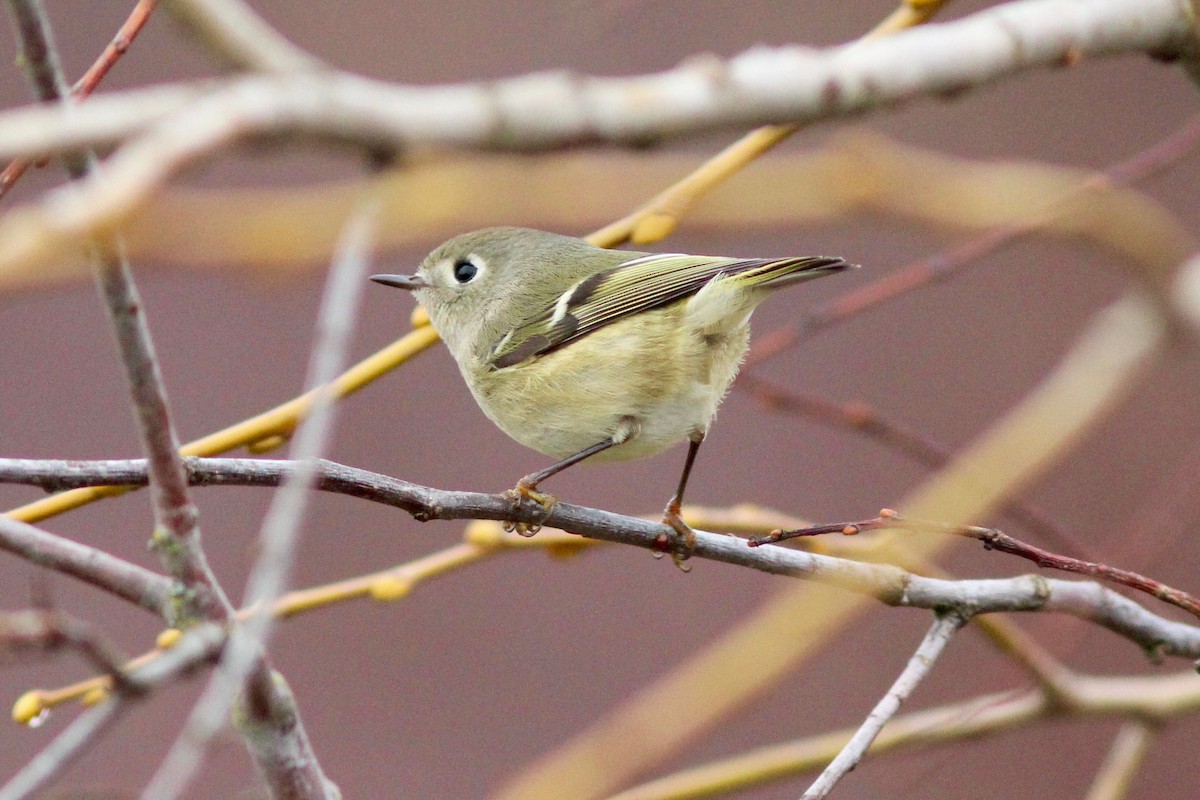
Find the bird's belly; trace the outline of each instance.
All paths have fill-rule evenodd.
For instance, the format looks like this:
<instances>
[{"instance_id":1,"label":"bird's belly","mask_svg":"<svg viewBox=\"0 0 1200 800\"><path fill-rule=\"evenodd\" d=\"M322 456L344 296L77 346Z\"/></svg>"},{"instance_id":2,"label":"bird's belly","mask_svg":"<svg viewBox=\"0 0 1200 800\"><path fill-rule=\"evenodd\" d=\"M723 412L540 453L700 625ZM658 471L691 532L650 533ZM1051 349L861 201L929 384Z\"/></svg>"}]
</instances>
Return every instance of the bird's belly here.
<instances>
[{"instance_id":1,"label":"bird's belly","mask_svg":"<svg viewBox=\"0 0 1200 800\"><path fill-rule=\"evenodd\" d=\"M619 329L604 328L572 344L570 358L560 349L533 362L486 375L471 387L483 411L509 436L528 447L555 458L564 458L604 441L632 423L636 431L628 440L594 456L593 460L620 461L655 455L693 434L706 431L734 377L748 341L748 331L743 327L736 335L716 341L699 337L693 342L686 342L671 351L654 342L647 350L644 335L623 338Z\"/></svg>"},{"instance_id":2,"label":"bird's belly","mask_svg":"<svg viewBox=\"0 0 1200 800\"><path fill-rule=\"evenodd\" d=\"M614 413L608 403L596 402L596 398L606 393L603 386L592 392L582 385L573 391L571 401L566 403L540 403L536 414L497 404L483 405L485 413L512 438L524 445L554 458L564 458L606 440L632 422L635 432L628 440L594 456L594 461L616 461L636 459L652 456L676 444L694 432L707 430L725 387L716 388L697 383L651 402L631 402L621 406L621 413Z\"/></svg>"}]
</instances>

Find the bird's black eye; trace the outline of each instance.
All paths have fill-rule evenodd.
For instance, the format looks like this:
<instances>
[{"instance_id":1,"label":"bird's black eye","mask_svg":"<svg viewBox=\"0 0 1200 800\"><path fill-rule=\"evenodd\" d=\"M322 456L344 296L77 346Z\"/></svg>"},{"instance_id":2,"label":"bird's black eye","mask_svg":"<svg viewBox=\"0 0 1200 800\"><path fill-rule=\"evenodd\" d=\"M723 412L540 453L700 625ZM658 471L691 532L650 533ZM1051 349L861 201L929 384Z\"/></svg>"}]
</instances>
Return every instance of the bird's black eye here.
<instances>
[{"instance_id":1,"label":"bird's black eye","mask_svg":"<svg viewBox=\"0 0 1200 800\"><path fill-rule=\"evenodd\" d=\"M469 259L459 259L454 265L453 270L453 275L456 281L464 284L469 282L475 278L479 271L478 267Z\"/></svg>"}]
</instances>

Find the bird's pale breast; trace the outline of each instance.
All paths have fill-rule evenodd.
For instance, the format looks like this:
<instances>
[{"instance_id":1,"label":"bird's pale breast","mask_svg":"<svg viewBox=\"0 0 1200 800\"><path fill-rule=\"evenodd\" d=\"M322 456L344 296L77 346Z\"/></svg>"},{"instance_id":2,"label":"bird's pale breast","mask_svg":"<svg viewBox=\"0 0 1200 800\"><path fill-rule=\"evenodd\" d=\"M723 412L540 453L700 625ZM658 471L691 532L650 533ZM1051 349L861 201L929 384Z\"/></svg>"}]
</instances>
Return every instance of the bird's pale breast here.
<instances>
[{"instance_id":1,"label":"bird's pale breast","mask_svg":"<svg viewBox=\"0 0 1200 800\"><path fill-rule=\"evenodd\" d=\"M596 456L600 460L626 460L651 456L679 442L696 431L706 431L734 377L748 344L749 328L744 323L731 330L707 334L683 330L682 303L638 315L636 325L620 323L604 327L575 342L523 364L496 371L462 369L483 412L513 439L551 457L564 458L607 439L631 417L639 431L630 440Z\"/></svg>"}]
</instances>

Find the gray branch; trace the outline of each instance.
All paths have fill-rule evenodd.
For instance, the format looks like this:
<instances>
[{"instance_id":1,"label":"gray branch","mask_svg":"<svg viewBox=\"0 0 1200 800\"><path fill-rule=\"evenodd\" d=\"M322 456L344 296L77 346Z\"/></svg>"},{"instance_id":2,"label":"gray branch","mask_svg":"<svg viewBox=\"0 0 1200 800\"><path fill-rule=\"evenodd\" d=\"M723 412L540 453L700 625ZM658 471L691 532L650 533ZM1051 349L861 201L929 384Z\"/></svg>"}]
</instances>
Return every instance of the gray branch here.
<instances>
[{"instance_id":1,"label":"gray branch","mask_svg":"<svg viewBox=\"0 0 1200 800\"><path fill-rule=\"evenodd\" d=\"M82 754L138 701L146 697L150 689L169 683L214 658L221 651L226 639L224 628L210 623L194 627L171 649L138 670L124 675L127 690L109 697L96 706L85 711L0 789L0 800L25 800L30 797L62 770L64 766Z\"/></svg>"},{"instance_id":2,"label":"gray branch","mask_svg":"<svg viewBox=\"0 0 1200 800\"><path fill-rule=\"evenodd\" d=\"M129 706L116 697L111 697L84 712L74 720L0 789L0 800L26 800L51 780L68 764L80 756L128 710Z\"/></svg>"},{"instance_id":3,"label":"gray branch","mask_svg":"<svg viewBox=\"0 0 1200 800\"><path fill-rule=\"evenodd\" d=\"M316 68L321 65L318 60L289 41L267 23L248 5L240 0L166 0L164 6L181 22L189 26L210 49L235 68L281 72Z\"/></svg>"},{"instance_id":4,"label":"gray branch","mask_svg":"<svg viewBox=\"0 0 1200 800\"><path fill-rule=\"evenodd\" d=\"M182 606L186 615L194 602L206 617L221 617L231 610L207 564L199 543L198 511L191 501L178 452L178 441L170 420L169 404L138 291L120 241L116 239L91 240L88 247L94 267L98 289L105 304L130 389L143 447L151 468L151 491L156 527L153 541L169 571L194 592L193 599ZM59 63L49 23L39 0L9 0L28 74L39 99L72 114L75 105L69 98L70 89ZM64 165L73 182L96 176L96 158L89 148L80 153L65 154ZM178 625L173 607L167 607L169 620Z\"/></svg>"},{"instance_id":5,"label":"gray branch","mask_svg":"<svg viewBox=\"0 0 1200 800\"><path fill-rule=\"evenodd\" d=\"M275 798L340 797L339 789L324 775L301 724L294 697L279 674L270 669L263 654L274 616L262 611L235 628L222 659L143 797L170 800L181 795L197 772L208 744L224 723L235 697L241 695L238 726ZM269 609L285 588L297 548L297 538L322 453L332 435L334 405L330 383L342 369L372 248L379 204L373 193L360 201L345 227L322 300L306 384L315 394L312 407L293 440L292 454L296 467L282 480L261 527L259 557L251 571L243 601L244 608Z\"/></svg>"},{"instance_id":6,"label":"gray branch","mask_svg":"<svg viewBox=\"0 0 1200 800\"><path fill-rule=\"evenodd\" d=\"M96 97L72 111L26 108L0 114L0 156L26 155L120 142L204 95L238 121L242 135L288 132L347 139L374 147L398 149L433 147L531 150L591 142L633 143L723 128L812 120L880 109L920 96L949 96L1033 68L1056 67L1080 58L1142 52L1168 58L1192 56L1188 0L1018 0L952 22L922 26L887 37L819 50L802 47L756 48L727 60L714 57L694 58L666 72L631 78L598 78L556 70L492 82L424 87L390 84L334 71L260 75L213 85L161 87Z\"/></svg>"},{"instance_id":7,"label":"gray branch","mask_svg":"<svg viewBox=\"0 0 1200 800\"><path fill-rule=\"evenodd\" d=\"M827 796L838 782L860 762L882 729L898 712L901 705L929 673L952 637L967 620L957 612L948 612L938 617L897 679L843 748L804 794L802 800L819 800Z\"/></svg>"},{"instance_id":8,"label":"gray branch","mask_svg":"<svg viewBox=\"0 0 1200 800\"><path fill-rule=\"evenodd\" d=\"M173 590L173 582L166 577L102 551L47 532L29 524L0 515L0 549L9 552L37 565L71 576L110 593L161 616L165 614Z\"/></svg>"},{"instance_id":9,"label":"gray branch","mask_svg":"<svg viewBox=\"0 0 1200 800\"><path fill-rule=\"evenodd\" d=\"M1043 611L1068 614L1094 623L1130 640L1154 655L1200 659L1200 627L1169 620L1094 582L1053 579L1034 574L1002 579L946 580L915 575L893 565L869 564L776 546L748 547L744 539L698 531L695 557L832 584L857 593L870 595L889 605L937 610L958 609L968 616L978 613ZM518 508L500 495L439 490L325 460L321 460L314 488L395 506L421 521L483 519L545 525L596 539L658 550L670 529L660 523L566 503L556 504L547 519L541 505L525 504ZM73 461L0 459L0 482L32 484L60 488L107 484L146 485L145 461ZM263 459L184 459L192 485L276 486L298 467L295 462Z\"/></svg>"}]
</instances>

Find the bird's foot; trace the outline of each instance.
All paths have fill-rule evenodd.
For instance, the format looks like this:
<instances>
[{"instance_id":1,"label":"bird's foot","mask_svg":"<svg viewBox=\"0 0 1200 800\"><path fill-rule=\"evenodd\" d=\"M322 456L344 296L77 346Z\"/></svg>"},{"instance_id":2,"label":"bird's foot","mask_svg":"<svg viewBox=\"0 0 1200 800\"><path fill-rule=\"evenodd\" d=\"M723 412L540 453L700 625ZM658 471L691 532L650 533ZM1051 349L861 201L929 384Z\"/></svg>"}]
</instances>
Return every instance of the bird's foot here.
<instances>
[{"instance_id":1,"label":"bird's foot","mask_svg":"<svg viewBox=\"0 0 1200 800\"><path fill-rule=\"evenodd\" d=\"M505 492L503 496L512 503L514 512L520 509L523 503L527 501L532 501L541 507L543 511L541 518L533 523L507 521L503 523L504 530L526 537L530 537L538 533L558 502L553 495L536 491L536 484L529 483L522 479L514 488Z\"/></svg>"},{"instance_id":2,"label":"bird's foot","mask_svg":"<svg viewBox=\"0 0 1200 800\"><path fill-rule=\"evenodd\" d=\"M680 506L673 501L664 510L662 523L673 529L673 535L665 533L661 534L656 542L657 551L654 556L661 558L664 553L669 553L675 566L684 572L691 572L691 566L685 563L694 553L697 543L696 533L682 519Z\"/></svg>"}]
</instances>

